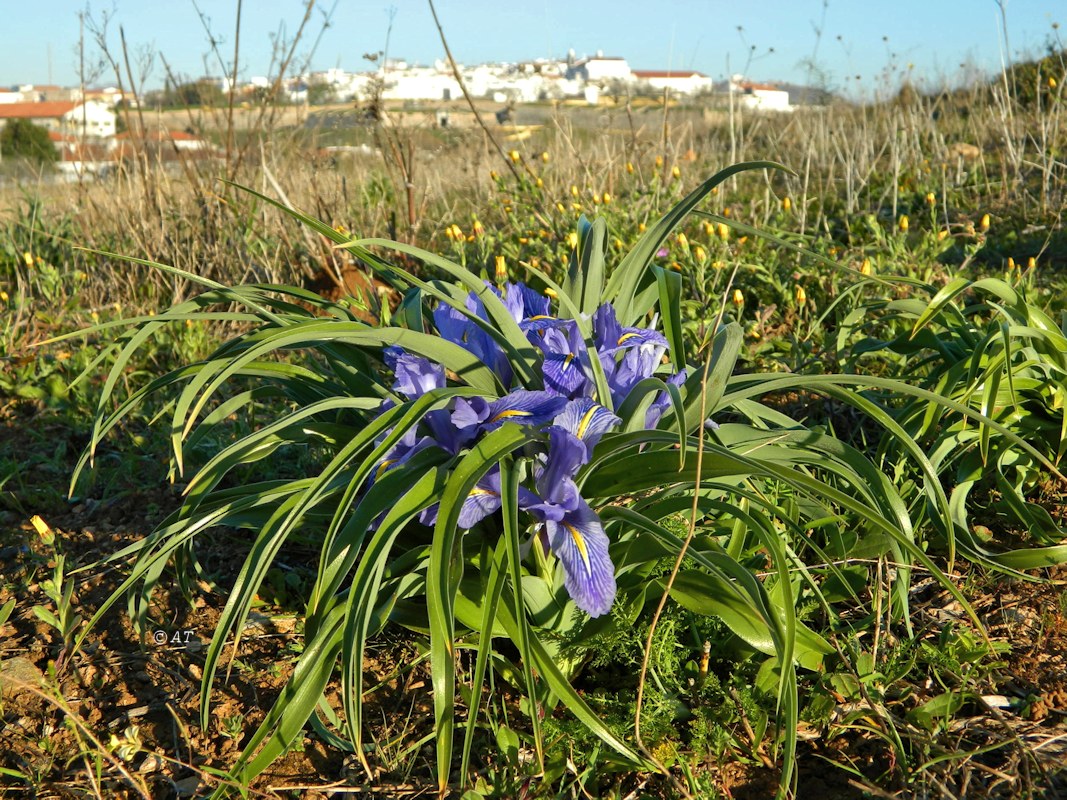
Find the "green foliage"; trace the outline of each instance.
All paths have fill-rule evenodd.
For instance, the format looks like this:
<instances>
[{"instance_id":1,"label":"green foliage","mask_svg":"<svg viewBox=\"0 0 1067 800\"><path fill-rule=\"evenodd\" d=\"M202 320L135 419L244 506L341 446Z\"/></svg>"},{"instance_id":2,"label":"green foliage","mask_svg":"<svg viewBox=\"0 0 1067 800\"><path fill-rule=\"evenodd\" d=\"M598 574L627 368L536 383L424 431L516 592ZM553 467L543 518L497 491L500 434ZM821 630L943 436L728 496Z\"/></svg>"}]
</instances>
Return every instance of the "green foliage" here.
<instances>
[{"instance_id":1,"label":"green foliage","mask_svg":"<svg viewBox=\"0 0 1067 800\"><path fill-rule=\"evenodd\" d=\"M678 755L671 731L679 719L692 720L689 741L703 747L741 746L773 756L782 766L781 795L793 784L803 680L834 666L838 652L821 629L844 630L884 613L908 633L911 569L920 564L978 622L965 597L928 555L929 536L954 546L960 535L938 468L920 445L922 434L867 394L910 398L1042 459L1042 455L989 409L892 379L841 374L734 374L744 332L737 323L708 320L697 336L681 312L682 278L656 261L688 214L727 179L745 170L777 166L761 161L728 168L703 182L646 231L615 264L605 221L580 219L566 272L559 280L530 265L528 275L557 298L559 318L573 324L590 349L595 335L588 315L610 302L624 328L661 320L670 359L614 405L605 362L589 359L595 396L620 418L618 429L605 433L574 480L607 532L618 594L610 614L589 619L571 599L557 558L537 544L536 525L521 503L546 435L534 428L507 423L455 452L429 446L394 467L383 461L404 435L462 399L502 400L510 393L502 375L428 322L433 310L453 308L499 348L520 390L541 390L547 356L533 346L500 296L486 287L484 272L407 244L376 239L352 240L324 222L290 212L317 233L359 259L405 299L379 328L361 321L353 306L284 285L225 286L170 267L128 259L205 286L205 292L161 314L128 320L103 387L92 437L73 480L89 465L103 438L157 393L167 399L174 476L187 475L183 503L149 536L108 559L136 558L129 576L91 621L95 625L125 594L136 625L147 627L148 599L172 562L184 587L191 584L198 538L220 525L251 530L251 544L206 654L200 713L208 725L212 685L231 634L236 638L261 590L305 598L304 643L289 682L230 772L245 784L298 741L307 721L326 731L317 709L339 661L345 721L330 720L329 740L356 753L370 774L364 742L362 666L366 643L391 621L429 639L438 781L443 792L453 783L459 705L466 705L458 781L468 783L474 743L487 724L513 774L521 742L529 745L537 771L548 775L560 765L552 741L573 729L611 769L658 768ZM804 426L761 401L777 392L820 392L882 429L898 455L893 465L915 477L903 491L861 451L820 428ZM133 356L166 331L203 321L223 322L238 332L201 359L155 377L123 398L117 392ZM645 651L634 631L651 631L653 608L672 600L650 647L647 709L637 708L634 657L616 692L580 691L584 667L598 652ZM389 345L445 367L448 384L407 397L387 380ZM520 693L521 719L505 727L481 719L489 671ZM499 469L501 513L460 531L461 509L484 476ZM321 553L313 575L289 583L276 564L295 539ZM296 477L274 474L252 482L232 478L298 448L308 452ZM710 640L749 682L719 681L691 656ZM628 720L644 711L647 732L663 744L652 762ZM456 653L461 647L475 652L469 683L459 681ZM668 398L659 426L646 430L646 413L657 396ZM872 569L887 560L895 565L893 580L871 582ZM415 521L431 505L437 509L432 529ZM231 419L254 412L258 424L234 428ZM664 380L684 365L687 376L678 387ZM1001 563L1028 556L995 554ZM944 712L931 706L923 721Z\"/></svg>"},{"instance_id":2,"label":"green foliage","mask_svg":"<svg viewBox=\"0 0 1067 800\"><path fill-rule=\"evenodd\" d=\"M0 153L7 157L22 157L44 164L52 164L58 160L58 154L48 135L48 129L25 119L12 119L7 121L0 133Z\"/></svg>"}]
</instances>

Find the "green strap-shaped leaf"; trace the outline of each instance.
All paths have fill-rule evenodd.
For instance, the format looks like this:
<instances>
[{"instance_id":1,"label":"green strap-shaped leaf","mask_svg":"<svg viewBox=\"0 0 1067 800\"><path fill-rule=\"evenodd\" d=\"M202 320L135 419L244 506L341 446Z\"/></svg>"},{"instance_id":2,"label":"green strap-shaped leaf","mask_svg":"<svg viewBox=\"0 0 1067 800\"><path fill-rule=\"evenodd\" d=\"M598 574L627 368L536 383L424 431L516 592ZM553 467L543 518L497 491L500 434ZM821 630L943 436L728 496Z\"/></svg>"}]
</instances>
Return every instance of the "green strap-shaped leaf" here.
<instances>
[{"instance_id":1,"label":"green strap-shaped leaf","mask_svg":"<svg viewBox=\"0 0 1067 800\"><path fill-rule=\"evenodd\" d=\"M613 303L620 323L624 326L632 325L647 312L649 308L635 308L635 298L640 284L657 251L673 230L713 189L733 175L747 170L764 169L779 169L791 173L790 169L769 160L735 164L722 170L706 180L651 226L622 260L610 278L604 291L604 300Z\"/></svg>"},{"instance_id":2,"label":"green strap-shaped leaf","mask_svg":"<svg viewBox=\"0 0 1067 800\"><path fill-rule=\"evenodd\" d=\"M454 722L455 662L454 640L455 620L453 608L455 592L462 575L462 561L459 556L460 533L457 528L459 514L463 503L479 479L505 456L536 438L538 434L529 428L506 423L479 441L455 466L441 499L430 552L427 576L427 607L430 625L431 665L437 745L437 773L439 788L443 791L447 788L451 763Z\"/></svg>"}]
</instances>

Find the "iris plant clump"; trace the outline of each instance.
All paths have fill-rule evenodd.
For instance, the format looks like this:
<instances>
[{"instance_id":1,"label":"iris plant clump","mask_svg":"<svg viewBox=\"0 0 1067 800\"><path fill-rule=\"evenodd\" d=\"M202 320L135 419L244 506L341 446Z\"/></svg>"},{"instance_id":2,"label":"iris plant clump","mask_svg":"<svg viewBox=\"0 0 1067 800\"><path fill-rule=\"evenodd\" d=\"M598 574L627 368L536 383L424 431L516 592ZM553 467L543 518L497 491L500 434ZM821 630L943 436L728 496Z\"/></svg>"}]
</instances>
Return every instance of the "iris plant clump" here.
<instances>
[{"instance_id":1,"label":"iris plant clump","mask_svg":"<svg viewBox=\"0 0 1067 800\"><path fill-rule=\"evenodd\" d=\"M610 389L612 407L619 407L638 383L653 376L669 347L666 338L652 328L621 326L611 303L602 304L591 316L594 348L587 347L575 320L551 315L550 298L521 283L507 283L502 290L487 284L502 301L530 343L541 351L542 391L517 388L507 355L497 342L467 316L442 302L432 313L439 335L467 350L490 368L508 392L494 401L476 396L451 398L448 407L428 412L419 425L411 427L376 465L375 478L402 465L426 448L438 448L456 457L486 433L510 422L539 429L543 436L526 449L533 489L520 485L517 505L535 521L536 541L556 555L564 571L566 589L579 608L595 617L609 612L617 589L606 535L600 518L581 495L574 477L589 462L600 437L620 424L621 419L598 401L591 360L596 357ZM384 350L385 361L394 373L393 390L411 402L434 389L446 389L446 369L429 359L392 345ZM483 476L462 504L458 520L460 529L469 529L502 508L500 468L496 466ZM645 411L644 426L653 429L670 403L668 392L661 391ZM464 304L469 312L488 323L485 307L472 291ZM437 504L422 510L419 521L431 526L437 521ZM685 380L686 370L679 370L667 380L676 386Z\"/></svg>"}]
</instances>

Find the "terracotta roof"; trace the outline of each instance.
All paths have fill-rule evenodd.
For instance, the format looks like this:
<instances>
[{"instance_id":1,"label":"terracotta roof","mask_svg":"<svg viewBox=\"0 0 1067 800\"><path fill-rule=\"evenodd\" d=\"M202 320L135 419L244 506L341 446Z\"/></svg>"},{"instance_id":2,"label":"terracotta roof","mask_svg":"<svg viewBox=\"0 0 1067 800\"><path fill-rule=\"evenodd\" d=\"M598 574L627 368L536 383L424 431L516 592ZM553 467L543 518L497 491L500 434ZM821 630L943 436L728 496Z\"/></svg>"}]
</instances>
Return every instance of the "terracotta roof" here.
<instances>
[{"instance_id":1,"label":"terracotta roof","mask_svg":"<svg viewBox=\"0 0 1067 800\"><path fill-rule=\"evenodd\" d=\"M76 108L79 104L71 101L52 101L50 102L31 102L0 104L0 119L21 118L25 119L44 118L58 118Z\"/></svg>"},{"instance_id":2,"label":"terracotta roof","mask_svg":"<svg viewBox=\"0 0 1067 800\"><path fill-rule=\"evenodd\" d=\"M633 75L638 78L646 79L653 78L689 78L695 76L703 78L709 77L697 71L673 70L632 70Z\"/></svg>"}]
</instances>

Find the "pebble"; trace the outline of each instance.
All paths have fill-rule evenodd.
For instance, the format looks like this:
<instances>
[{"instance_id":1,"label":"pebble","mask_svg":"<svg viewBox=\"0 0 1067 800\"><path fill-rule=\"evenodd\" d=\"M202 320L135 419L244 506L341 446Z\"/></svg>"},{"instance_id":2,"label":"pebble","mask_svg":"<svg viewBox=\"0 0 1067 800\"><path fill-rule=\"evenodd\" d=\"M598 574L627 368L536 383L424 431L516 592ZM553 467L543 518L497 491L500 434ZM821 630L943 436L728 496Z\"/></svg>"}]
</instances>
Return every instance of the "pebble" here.
<instances>
[{"instance_id":1,"label":"pebble","mask_svg":"<svg viewBox=\"0 0 1067 800\"><path fill-rule=\"evenodd\" d=\"M40 686L43 682L43 675L33 662L22 656L0 660L0 696L13 696L26 691L28 686Z\"/></svg>"}]
</instances>

